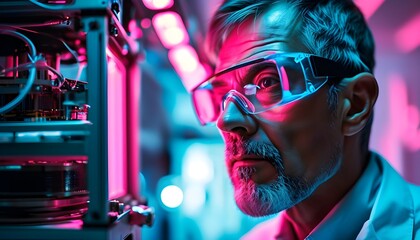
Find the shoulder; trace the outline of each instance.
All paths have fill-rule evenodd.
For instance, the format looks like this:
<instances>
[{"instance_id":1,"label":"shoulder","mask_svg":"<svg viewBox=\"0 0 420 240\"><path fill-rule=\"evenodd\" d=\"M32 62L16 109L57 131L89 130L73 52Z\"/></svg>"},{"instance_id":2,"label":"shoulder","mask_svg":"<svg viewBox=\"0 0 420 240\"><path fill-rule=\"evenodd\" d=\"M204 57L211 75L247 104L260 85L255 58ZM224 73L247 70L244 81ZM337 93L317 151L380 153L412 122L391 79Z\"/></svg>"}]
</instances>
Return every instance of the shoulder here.
<instances>
[{"instance_id":1,"label":"shoulder","mask_svg":"<svg viewBox=\"0 0 420 240\"><path fill-rule=\"evenodd\" d=\"M388 192L390 188L391 189L397 190L401 193L403 191L407 194L393 194L392 196L396 198L400 198L405 195L406 197L410 196L413 201L413 204L415 212L418 213L420 212L420 186L413 184L409 182L394 169L383 157L379 157L380 164L383 171L383 178L382 183L385 190L386 188ZM407 204L407 199L403 199L405 204Z\"/></svg>"},{"instance_id":2,"label":"shoulder","mask_svg":"<svg viewBox=\"0 0 420 240\"><path fill-rule=\"evenodd\" d=\"M388 210L392 212L398 209L398 212L401 213L406 212L405 219L412 219L411 225L413 234L413 239L420 239L420 186L407 182L402 176L395 171L385 159L381 157L380 160L382 167L384 171L383 180L384 185L383 188L384 190L381 195L382 196L381 200L388 199L384 202L388 202ZM408 211L403 211L404 208ZM396 191L399 194L395 194Z\"/></svg>"},{"instance_id":3,"label":"shoulder","mask_svg":"<svg viewBox=\"0 0 420 240\"><path fill-rule=\"evenodd\" d=\"M416 221L416 225L420 228L420 186L412 184L409 184L409 188L412 196L414 208L414 216ZM420 229L419 230L420 232Z\"/></svg>"},{"instance_id":4,"label":"shoulder","mask_svg":"<svg viewBox=\"0 0 420 240\"><path fill-rule=\"evenodd\" d=\"M414 206L413 212L414 218L414 227L413 232L414 236L413 236L415 239L420 238L420 186L412 184L409 184L409 188L412 195L412 198L414 202L413 204Z\"/></svg>"},{"instance_id":5,"label":"shoulder","mask_svg":"<svg viewBox=\"0 0 420 240\"><path fill-rule=\"evenodd\" d=\"M419 205L420 203L420 186L418 185L413 184L409 184L409 187L410 191L412 194L415 201L416 205Z\"/></svg>"},{"instance_id":6,"label":"shoulder","mask_svg":"<svg viewBox=\"0 0 420 240\"><path fill-rule=\"evenodd\" d=\"M279 225L279 217L275 217L258 224L242 237L241 240L246 240L265 239L275 239Z\"/></svg>"}]
</instances>

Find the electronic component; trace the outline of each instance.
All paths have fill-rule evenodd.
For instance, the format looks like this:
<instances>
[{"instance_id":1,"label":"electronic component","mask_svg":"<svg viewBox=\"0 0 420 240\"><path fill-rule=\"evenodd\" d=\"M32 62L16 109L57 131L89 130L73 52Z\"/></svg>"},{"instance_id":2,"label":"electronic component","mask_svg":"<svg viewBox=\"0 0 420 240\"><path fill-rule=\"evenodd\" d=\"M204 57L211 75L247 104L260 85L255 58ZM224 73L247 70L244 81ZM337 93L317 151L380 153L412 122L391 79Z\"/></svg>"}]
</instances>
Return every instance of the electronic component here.
<instances>
[{"instance_id":1,"label":"electronic component","mask_svg":"<svg viewBox=\"0 0 420 240\"><path fill-rule=\"evenodd\" d=\"M153 211L142 204L138 184L139 165L138 146L138 117L139 105L136 93L140 78L137 61L138 48L135 40L131 39L123 26L128 26L121 17L123 9L138 10L138 1L91 1L71 0L67 1L20 0L16 1L1 1L0 6L0 45L5 47L0 49L0 181L4 183L0 187L0 238L15 239L102 239L140 239L139 226L151 225L153 221Z\"/></svg>"}]
</instances>

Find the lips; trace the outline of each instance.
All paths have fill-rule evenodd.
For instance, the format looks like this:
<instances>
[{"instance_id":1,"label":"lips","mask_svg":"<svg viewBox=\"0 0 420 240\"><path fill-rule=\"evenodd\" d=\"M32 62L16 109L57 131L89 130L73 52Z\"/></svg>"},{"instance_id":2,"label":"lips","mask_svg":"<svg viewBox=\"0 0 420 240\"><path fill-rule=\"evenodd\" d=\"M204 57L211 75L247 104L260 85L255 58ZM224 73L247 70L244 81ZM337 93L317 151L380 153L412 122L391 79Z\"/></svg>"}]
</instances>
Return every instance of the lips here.
<instances>
[{"instance_id":1,"label":"lips","mask_svg":"<svg viewBox=\"0 0 420 240\"><path fill-rule=\"evenodd\" d=\"M237 159L233 161L232 166L232 172L239 173L238 177L245 180L252 179L252 181L258 184L262 184L270 182L276 179L279 174L271 161L254 155L252 156L247 155Z\"/></svg>"},{"instance_id":2,"label":"lips","mask_svg":"<svg viewBox=\"0 0 420 240\"><path fill-rule=\"evenodd\" d=\"M265 174L269 174L275 171L277 175L282 175L283 169L282 158L279 151L274 145L267 141L262 141L262 139L245 139L242 137L234 135L225 135L225 141L226 145L225 152L226 162L229 173L233 175L245 168L252 169L250 168L255 168L258 175ZM249 170L245 170L246 173ZM270 173L267 173L268 169Z\"/></svg>"},{"instance_id":3,"label":"lips","mask_svg":"<svg viewBox=\"0 0 420 240\"><path fill-rule=\"evenodd\" d=\"M263 162L268 162L274 166L270 161L264 158L257 155L244 155L233 159L231 164L233 168L234 167L242 167L240 166L247 167L254 167L262 163Z\"/></svg>"}]
</instances>

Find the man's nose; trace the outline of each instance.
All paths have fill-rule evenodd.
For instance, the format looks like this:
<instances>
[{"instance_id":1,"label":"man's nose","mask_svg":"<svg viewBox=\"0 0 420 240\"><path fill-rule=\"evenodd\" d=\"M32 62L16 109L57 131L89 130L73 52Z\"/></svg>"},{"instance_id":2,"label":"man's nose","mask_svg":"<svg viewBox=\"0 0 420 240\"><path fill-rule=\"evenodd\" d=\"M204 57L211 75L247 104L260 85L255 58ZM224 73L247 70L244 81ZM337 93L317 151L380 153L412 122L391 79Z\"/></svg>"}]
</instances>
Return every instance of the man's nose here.
<instances>
[{"instance_id":1,"label":"man's nose","mask_svg":"<svg viewBox=\"0 0 420 240\"><path fill-rule=\"evenodd\" d=\"M239 105L234 99L230 99L225 103L225 109L220 115L217 121L217 127L224 132L228 132L233 133L244 135L250 135L254 134L257 130L257 123L255 118L251 115L246 113Z\"/></svg>"}]
</instances>

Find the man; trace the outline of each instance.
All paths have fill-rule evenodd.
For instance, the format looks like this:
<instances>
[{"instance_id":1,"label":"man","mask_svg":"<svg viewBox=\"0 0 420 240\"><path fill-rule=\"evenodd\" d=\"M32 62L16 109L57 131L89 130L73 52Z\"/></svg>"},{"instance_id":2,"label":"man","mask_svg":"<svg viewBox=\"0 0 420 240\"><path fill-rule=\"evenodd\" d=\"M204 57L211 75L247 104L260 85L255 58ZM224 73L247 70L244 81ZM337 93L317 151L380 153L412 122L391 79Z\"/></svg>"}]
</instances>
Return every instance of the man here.
<instances>
[{"instance_id":1,"label":"man","mask_svg":"<svg viewBox=\"0 0 420 240\"><path fill-rule=\"evenodd\" d=\"M278 217L254 228L243 239L420 239L419 226L419 188L405 182L381 156L368 150L369 138L373 114L373 108L378 95L378 85L373 75L374 61L374 44L372 36L360 12L351 0L314 1L308 0L225 0L212 18L208 36L209 55L215 66L215 74L193 90L194 105L201 124L216 123L226 143L226 166L234 187L236 203L243 212L252 216L263 216L280 213Z\"/></svg>"}]
</instances>

